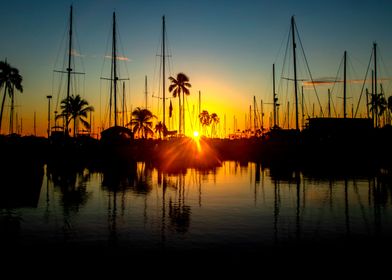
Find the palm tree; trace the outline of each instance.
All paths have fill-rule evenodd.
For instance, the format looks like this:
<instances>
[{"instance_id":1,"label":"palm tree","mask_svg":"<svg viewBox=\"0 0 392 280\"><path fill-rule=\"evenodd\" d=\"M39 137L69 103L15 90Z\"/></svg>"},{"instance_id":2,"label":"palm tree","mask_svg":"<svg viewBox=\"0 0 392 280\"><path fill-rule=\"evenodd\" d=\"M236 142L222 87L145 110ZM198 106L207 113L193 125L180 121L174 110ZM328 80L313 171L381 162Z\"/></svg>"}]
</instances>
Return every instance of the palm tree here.
<instances>
[{"instance_id":1,"label":"palm tree","mask_svg":"<svg viewBox=\"0 0 392 280\"><path fill-rule=\"evenodd\" d=\"M169 87L169 92L173 92L173 97L177 97L178 95L179 101L179 134L183 133L182 132L182 120L183 122L184 134L185 130L184 107L182 111L182 117L184 118L181 118L181 92L183 95L183 103L184 101L184 94L188 95L190 94L189 87L190 89L191 85L189 82L189 78L183 73L178 73L176 78L172 77L169 77L170 82L171 80L171 84Z\"/></svg>"},{"instance_id":2,"label":"palm tree","mask_svg":"<svg viewBox=\"0 0 392 280\"><path fill-rule=\"evenodd\" d=\"M209 111L204 110L199 114L199 118L200 122L202 125L204 132L205 135L207 133L205 133L206 131L206 127L210 125L212 120L211 121L211 117L208 112Z\"/></svg>"},{"instance_id":3,"label":"palm tree","mask_svg":"<svg viewBox=\"0 0 392 280\"><path fill-rule=\"evenodd\" d=\"M159 134L159 138L162 139L162 134L164 133L165 129L165 128L162 122L160 120L155 126L155 133L158 133Z\"/></svg>"},{"instance_id":4,"label":"palm tree","mask_svg":"<svg viewBox=\"0 0 392 280\"><path fill-rule=\"evenodd\" d=\"M391 124L392 105L392 96L389 96L387 100L388 118L388 124L392 125Z\"/></svg>"},{"instance_id":5,"label":"palm tree","mask_svg":"<svg viewBox=\"0 0 392 280\"><path fill-rule=\"evenodd\" d=\"M152 114L152 112L147 109L143 109L139 107L137 107L132 113L132 118L131 122L126 125L134 126L133 127L133 132L141 134L143 138L147 138L148 134L149 134L153 135L154 133L152 129L152 119L157 117L156 116Z\"/></svg>"},{"instance_id":6,"label":"palm tree","mask_svg":"<svg viewBox=\"0 0 392 280\"><path fill-rule=\"evenodd\" d=\"M16 89L22 93L23 91L22 81L23 79L21 75L19 74L19 70L13 67L12 68L10 64L8 64L6 60L4 61L0 61L0 89L4 87L4 93L1 105L0 114L0 133L1 131L1 127L3 115L5 101L7 93L8 93L9 97L13 100L14 96L14 89Z\"/></svg>"},{"instance_id":7,"label":"palm tree","mask_svg":"<svg viewBox=\"0 0 392 280\"><path fill-rule=\"evenodd\" d=\"M77 127L79 121L88 129L90 128L90 124L83 118L87 118L87 113L94 111L94 109L86 100L81 98L80 95L72 95L68 97L70 98L66 98L61 101L61 110L62 110L61 114L56 117L56 119L61 118L69 118L65 120L68 124L73 120L74 137L76 137ZM68 130L66 133L68 134Z\"/></svg>"},{"instance_id":8,"label":"palm tree","mask_svg":"<svg viewBox=\"0 0 392 280\"><path fill-rule=\"evenodd\" d=\"M380 94L371 94L371 99L370 104L371 106L370 110L371 110L374 117L375 125L377 128L379 125L379 117L383 115L384 112L387 108L387 102L385 98L383 93L378 93Z\"/></svg>"},{"instance_id":9,"label":"palm tree","mask_svg":"<svg viewBox=\"0 0 392 280\"><path fill-rule=\"evenodd\" d=\"M216 113L212 113L210 116L212 125L211 131L211 135L212 137L216 136L216 126L220 121L220 119Z\"/></svg>"}]
</instances>

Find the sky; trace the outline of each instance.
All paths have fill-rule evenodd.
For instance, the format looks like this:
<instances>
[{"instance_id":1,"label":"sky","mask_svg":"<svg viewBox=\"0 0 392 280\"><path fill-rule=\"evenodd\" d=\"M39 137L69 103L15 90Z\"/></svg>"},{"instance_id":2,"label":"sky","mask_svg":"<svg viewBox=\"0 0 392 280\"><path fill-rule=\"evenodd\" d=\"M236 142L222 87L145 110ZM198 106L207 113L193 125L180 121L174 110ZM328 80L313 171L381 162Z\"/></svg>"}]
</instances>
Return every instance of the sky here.
<instances>
[{"instance_id":1,"label":"sky","mask_svg":"<svg viewBox=\"0 0 392 280\"><path fill-rule=\"evenodd\" d=\"M378 43L380 62L379 77L385 78L384 88L386 95L390 95L388 78L392 61L392 16L392 2L387 0L323 1L291 1L211 0L189 1L167 0L155 1L151 0L135 1L118 0L30 1L25 0L13 1L3 0L0 12L0 60L6 59L13 66L19 69L23 79L24 92L16 97L18 119L23 121L23 134L33 134L34 111L36 113L37 135L46 135L48 102L46 95L53 95L52 114L66 93L58 89L66 77L52 70L65 70L63 60L66 53L66 34L69 22L69 6L73 4L74 16L74 51L75 71L86 73L77 77L78 91L95 109L93 117L94 131L98 131L107 120L108 83L100 78L110 76L110 60L104 57L110 55L112 12L116 13L118 33L118 56L127 57L126 61L118 61L120 78L130 78L126 83L126 97L127 111L145 106L145 76L148 76L148 108L162 121L162 111L158 98L153 97L161 94L160 83L160 53L162 18L165 14L168 50L170 54L168 58L167 76L174 76L180 72L186 73L192 86L186 105L186 128L189 135L198 125L193 119L198 111L198 92L201 91L202 109L217 113L221 120L220 131L232 132L235 118L238 128L245 129L249 124L249 108L255 95L259 114L263 100L264 127L271 125L272 97L272 63L276 68L277 93L281 104L280 121L281 126L293 125L293 118L290 114L285 115L285 108L293 106L293 90L284 86L285 76L292 77L291 62L285 62L285 52L290 26L290 18L294 15L299 35L313 79L341 76L340 65L344 50L348 52L349 59L348 76L349 80L364 79L374 41ZM305 88L307 115L321 114L312 88ZM350 108L356 107L362 85L350 84L348 91ZM330 85L334 90L334 103L336 114L341 116L341 85ZM297 48L299 78L308 79L302 52ZM325 108L327 90L325 86L316 89L321 105ZM169 124L171 129L177 129L178 100L172 99L175 117ZM2 124L7 130L9 118L7 114Z\"/></svg>"}]
</instances>

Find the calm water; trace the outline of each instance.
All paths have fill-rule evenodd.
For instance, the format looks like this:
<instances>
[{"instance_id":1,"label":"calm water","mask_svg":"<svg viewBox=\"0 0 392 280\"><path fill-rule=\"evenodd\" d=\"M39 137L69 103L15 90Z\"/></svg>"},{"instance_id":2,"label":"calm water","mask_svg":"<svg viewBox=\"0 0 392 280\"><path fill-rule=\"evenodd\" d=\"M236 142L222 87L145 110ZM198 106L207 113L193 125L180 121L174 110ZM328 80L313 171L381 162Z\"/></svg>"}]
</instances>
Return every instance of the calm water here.
<instances>
[{"instance_id":1,"label":"calm water","mask_svg":"<svg viewBox=\"0 0 392 280\"><path fill-rule=\"evenodd\" d=\"M22 189L5 194L1 201L1 243L21 248L30 247L36 248L47 247L119 248L140 251L154 252L167 250L176 252L183 251L196 252L205 250L225 252L258 252L262 250L302 244L312 245L349 244L359 247L374 241L387 239L392 233L392 183L387 174L354 176L315 175L309 172L264 168L261 164L250 163L224 162L221 167L207 171L189 169L179 174L165 174L141 162L117 172L93 171L81 168L73 170L60 171L45 165L36 189L25 194L26 186L17 185ZM7 188L15 188L9 182Z\"/></svg>"}]
</instances>

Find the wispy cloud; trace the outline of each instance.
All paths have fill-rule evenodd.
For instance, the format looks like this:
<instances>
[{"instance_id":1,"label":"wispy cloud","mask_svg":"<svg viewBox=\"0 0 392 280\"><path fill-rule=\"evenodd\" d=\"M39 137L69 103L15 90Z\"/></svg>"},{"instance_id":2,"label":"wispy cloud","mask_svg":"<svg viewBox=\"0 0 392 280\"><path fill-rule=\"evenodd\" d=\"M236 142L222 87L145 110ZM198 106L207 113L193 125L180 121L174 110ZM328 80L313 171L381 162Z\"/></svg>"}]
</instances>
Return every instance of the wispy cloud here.
<instances>
[{"instance_id":1,"label":"wispy cloud","mask_svg":"<svg viewBox=\"0 0 392 280\"><path fill-rule=\"evenodd\" d=\"M326 85L332 85L336 83L342 83L345 81L340 79L338 80L331 78L322 78L320 79L319 79L311 81L303 81L302 84L303 86L307 86ZM361 84L365 82L370 83L371 81L371 79L364 80L362 79L348 79L346 82L349 84ZM392 78L379 78L381 79L376 79L380 82L385 81L392 80Z\"/></svg>"},{"instance_id":2,"label":"wispy cloud","mask_svg":"<svg viewBox=\"0 0 392 280\"><path fill-rule=\"evenodd\" d=\"M84 57L85 55L80 54L77 50L73 49L71 49L71 56L80 57Z\"/></svg>"},{"instance_id":3,"label":"wispy cloud","mask_svg":"<svg viewBox=\"0 0 392 280\"><path fill-rule=\"evenodd\" d=\"M125 61L131 61L128 57L122 56L116 56L116 60ZM113 57L109 55L106 55L105 58L112 59Z\"/></svg>"}]
</instances>

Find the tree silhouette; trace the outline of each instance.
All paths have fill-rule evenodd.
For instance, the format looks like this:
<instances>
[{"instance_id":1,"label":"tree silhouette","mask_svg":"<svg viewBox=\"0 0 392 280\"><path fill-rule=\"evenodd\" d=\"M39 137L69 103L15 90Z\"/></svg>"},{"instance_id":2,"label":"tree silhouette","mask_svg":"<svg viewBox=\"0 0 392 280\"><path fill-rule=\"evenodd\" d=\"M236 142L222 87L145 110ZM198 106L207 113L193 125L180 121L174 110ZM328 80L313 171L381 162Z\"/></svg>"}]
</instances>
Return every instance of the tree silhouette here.
<instances>
[{"instance_id":1,"label":"tree silhouette","mask_svg":"<svg viewBox=\"0 0 392 280\"><path fill-rule=\"evenodd\" d=\"M22 81L23 79L21 75L20 76L19 71L18 69L13 67L5 60L6 61L0 61L0 89L4 87L4 91L0 112L0 131L1 133L1 129L4 107L5 101L7 93L8 93L9 97L10 97L12 101L14 97L14 88L22 93L23 91Z\"/></svg>"},{"instance_id":2,"label":"tree silhouette","mask_svg":"<svg viewBox=\"0 0 392 280\"><path fill-rule=\"evenodd\" d=\"M149 134L153 135L154 133L152 129L152 119L157 117L156 116L152 114L152 112L147 109L143 109L139 107L137 107L132 113L132 118L131 122L127 124L133 127L133 132L141 134L143 138L147 138Z\"/></svg>"},{"instance_id":3,"label":"tree silhouette","mask_svg":"<svg viewBox=\"0 0 392 280\"><path fill-rule=\"evenodd\" d=\"M90 124L83 118L87 118L87 113L94 111L94 109L86 100L81 98L80 95L72 95L68 97L70 98L66 98L61 101L61 109L62 111L60 115L56 116L56 119L61 118L66 118L68 114L68 119L64 120L69 124L73 120L74 137L76 137L78 122L79 121L88 129L90 128Z\"/></svg>"},{"instance_id":4,"label":"tree silhouette","mask_svg":"<svg viewBox=\"0 0 392 280\"><path fill-rule=\"evenodd\" d=\"M379 117L384 113L387 108L387 102L385 98L383 93L378 93L380 94L371 94L371 98L370 105L371 105L370 110L373 112L375 120L375 126L378 127L379 125Z\"/></svg>"},{"instance_id":5,"label":"tree silhouette","mask_svg":"<svg viewBox=\"0 0 392 280\"><path fill-rule=\"evenodd\" d=\"M387 107L389 111L389 120L392 118L390 118L392 111L392 96L389 96L387 102Z\"/></svg>"},{"instance_id":6,"label":"tree silhouette","mask_svg":"<svg viewBox=\"0 0 392 280\"><path fill-rule=\"evenodd\" d=\"M190 89L191 85L189 82L189 78L183 73L178 73L176 78L172 77L169 77L170 82L171 80L171 84L169 87L169 92L172 92L174 98L178 96L179 100L179 134L182 134L182 123L183 121L183 126L185 131L185 122L184 115L185 117L184 110L184 105L181 114L181 92L183 95L183 103L185 94L188 95L190 94L189 87ZM181 115L182 113L182 117L181 119Z\"/></svg>"},{"instance_id":7,"label":"tree silhouette","mask_svg":"<svg viewBox=\"0 0 392 280\"><path fill-rule=\"evenodd\" d=\"M163 123L160 120L155 126L155 133L158 133L159 135L160 140L162 137L162 135L164 132L165 131Z\"/></svg>"},{"instance_id":8,"label":"tree silhouette","mask_svg":"<svg viewBox=\"0 0 392 280\"><path fill-rule=\"evenodd\" d=\"M199 115L199 118L200 122L202 125L204 133L202 134L206 134L206 127L208 127L211 123L212 119L211 121L211 116L209 114L207 110L203 110Z\"/></svg>"},{"instance_id":9,"label":"tree silhouette","mask_svg":"<svg viewBox=\"0 0 392 280\"><path fill-rule=\"evenodd\" d=\"M213 113L210 115L212 127L211 128L211 137L217 136L216 135L216 126L220 121L220 119L216 113Z\"/></svg>"}]
</instances>

